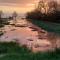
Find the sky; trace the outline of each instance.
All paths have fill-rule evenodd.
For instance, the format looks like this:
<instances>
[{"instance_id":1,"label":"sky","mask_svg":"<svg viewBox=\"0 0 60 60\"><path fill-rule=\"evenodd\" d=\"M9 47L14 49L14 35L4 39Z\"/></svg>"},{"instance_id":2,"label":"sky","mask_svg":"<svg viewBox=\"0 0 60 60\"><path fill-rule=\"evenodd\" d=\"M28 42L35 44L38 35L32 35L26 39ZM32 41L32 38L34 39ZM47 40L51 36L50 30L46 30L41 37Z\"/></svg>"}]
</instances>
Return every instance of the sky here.
<instances>
[{"instance_id":1,"label":"sky","mask_svg":"<svg viewBox=\"0 0 60 60\"><path fill-rule=\"evenodd\" d=\"M19 12L24 13L28 11L30 11L34 9L36 4L37 4L38 0L0 0L0 10L3 10L5 12L11 12L15 11Z\"/></svg>"},{"instance_id":2,"label":"sky","mask_svg":"<svg viewBox=\"0 0 60 60\"><path fill-rule=\"evenodd\" d=\"M0 0L0 10L3 10L5 12L11 12L16 11L22 13L24 13L30 11L34 9L36 4L37 4L39 0ZM56 0L58 1L60 0Z\"/></svg>"}]
</instances>

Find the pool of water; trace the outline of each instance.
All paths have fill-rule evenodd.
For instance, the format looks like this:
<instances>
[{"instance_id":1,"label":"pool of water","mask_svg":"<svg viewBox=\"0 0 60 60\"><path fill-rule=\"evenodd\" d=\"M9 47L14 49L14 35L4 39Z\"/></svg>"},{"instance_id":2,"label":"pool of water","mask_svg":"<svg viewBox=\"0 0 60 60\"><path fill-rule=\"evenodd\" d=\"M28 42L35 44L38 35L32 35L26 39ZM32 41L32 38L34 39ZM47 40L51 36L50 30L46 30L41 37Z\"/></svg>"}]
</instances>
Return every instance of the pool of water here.
<instances>
[{"instance_id":1,"label":"pool of water","mask_svg":"<svg viewBox=\"0 0 60 60\"><path fill-rule=\"evenodd\" d=\"M14 41L22 45L27 45L28 48L31 48L32 47L33 51L37 50L36 51L40 50L44 51L42 50L47 50L51 48L51 43L47 38L43 38L45 37L42 35L46 34L42 32L41 31L45 31L42 29L41 30L40 32L37 31L39 30L34 30L34 28L31 28L32 26L33 25L26 20L19 19L21 20L17 20L15 24L16 25L5 25L5 27L3 27L4 33L5 34L0 37L0 42L9 42ZM39 39L39 35L40 33L40 36L43 36L43 37ZM18 26L14 26L17 25L21 25L20 27ZM21 26L23 25L27 25L25 26ZM37 46L35 49L36 44ZM10 21L13 22L15 21ZM34 27L35 27L35 26L34 25ZM40 28L39 27L39 29L40 29Z\"/></svg>"}]
</instances>

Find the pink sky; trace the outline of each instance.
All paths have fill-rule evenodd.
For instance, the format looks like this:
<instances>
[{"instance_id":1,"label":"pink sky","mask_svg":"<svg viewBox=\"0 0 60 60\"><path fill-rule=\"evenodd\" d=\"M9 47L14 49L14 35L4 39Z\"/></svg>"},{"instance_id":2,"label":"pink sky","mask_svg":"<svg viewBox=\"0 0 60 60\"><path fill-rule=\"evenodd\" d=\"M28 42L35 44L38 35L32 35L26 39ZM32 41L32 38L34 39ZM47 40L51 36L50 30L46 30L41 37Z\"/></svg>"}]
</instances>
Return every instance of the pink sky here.
<instances>
[{"instance_id":1,"label":"pink sky","mask_svg":"<svg viewBox=\"0 0 60 60\"><path fill-rule=\"evenodd\" d=\"M3 10L5 12L11 12L15 11L24 13L25 12L30 11L34 9L36 4L37 4L39 0L0 0L0 10ZM60 0L56 0L59 1L60 1Z\"/></svg>"}]
</instances>

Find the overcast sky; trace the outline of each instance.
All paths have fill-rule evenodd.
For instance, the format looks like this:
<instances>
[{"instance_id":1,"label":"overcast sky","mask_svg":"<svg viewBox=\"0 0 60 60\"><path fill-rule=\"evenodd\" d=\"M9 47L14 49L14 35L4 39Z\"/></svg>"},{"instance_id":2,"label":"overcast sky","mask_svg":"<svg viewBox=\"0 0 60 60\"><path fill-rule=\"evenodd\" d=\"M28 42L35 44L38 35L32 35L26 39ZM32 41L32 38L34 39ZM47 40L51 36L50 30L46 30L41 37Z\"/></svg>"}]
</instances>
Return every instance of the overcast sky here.
<instances>
[{"instance_id":1,"label":"overcast sky","mask_svg":"<svg viewBox=\"0 0 60 60\"><path fill-rule=\"evenodd\" d=\"M35 5L39 0L0 0L0 10L8 11L12 12L10 11L14 11L14 10L23 12L28 11L33 9ZM60 0L56 0L59 1L60 1Z\"/></svg>"}]
</instances>

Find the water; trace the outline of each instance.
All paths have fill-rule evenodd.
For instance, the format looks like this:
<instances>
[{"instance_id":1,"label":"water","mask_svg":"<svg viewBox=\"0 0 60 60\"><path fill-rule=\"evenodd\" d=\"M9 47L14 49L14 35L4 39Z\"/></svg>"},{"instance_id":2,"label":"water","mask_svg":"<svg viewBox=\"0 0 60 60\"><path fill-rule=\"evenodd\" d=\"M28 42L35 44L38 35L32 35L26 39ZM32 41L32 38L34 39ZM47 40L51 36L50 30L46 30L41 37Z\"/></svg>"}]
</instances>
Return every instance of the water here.
<instances>
[{"instance_id":1,"label":"water","mask_svg":"<svg viewBox=\"0 0 60 60\"><path fill-rule=\"evenodd\" d=\"M9 42L13 41L14 43L14 41L22 45L26 45L28 48L32 48L33 51L42 51L49 50L50 49L52 44L51 43L47 38L46 38L44 38L45 34L46 36L47 37L47 35L45 33L39 32L36 30L35 29L34 31L34 27L37 27L35 26L34 25L30 23L25 19L21 20L23 19L18 19L15 24L17 26L9 25L5 25L4 29L3 27L4 33L4 35L0 37L0 41L3 42ZM44 36L41 38L39 40L39 35L40 33L40 36ZM39 28L40 31L44 31L43 29ZM19 24L19 28L18 26ZM33 27L32 29L31 27L32 27ZM12 22L13 22L13 21L12 20ZM25 27L25 25L26 25L26 26ZM40 30L40 29L41 29L42 30ZM37 46L37 47L36 48L36 46Z\"/></svg>"}]
</instances>

